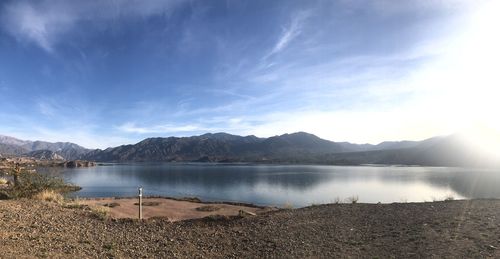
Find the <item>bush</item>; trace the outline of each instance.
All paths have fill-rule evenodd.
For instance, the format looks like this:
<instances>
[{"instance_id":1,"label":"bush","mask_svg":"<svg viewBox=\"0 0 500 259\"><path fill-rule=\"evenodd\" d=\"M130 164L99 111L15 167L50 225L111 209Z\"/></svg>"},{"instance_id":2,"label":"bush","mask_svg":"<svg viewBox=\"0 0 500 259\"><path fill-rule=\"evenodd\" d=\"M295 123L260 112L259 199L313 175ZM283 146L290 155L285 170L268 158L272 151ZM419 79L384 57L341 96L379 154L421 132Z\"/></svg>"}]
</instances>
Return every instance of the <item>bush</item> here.
<instances>
[{"instance_id":1,"label":"bush","mask_svg":"<svg viewBox=\"0 0 500 259\"><path fill-rule=\"evenodd\" d=\"M64 199L62 195L60 193L56 192L53 190L45 190L39 193L34 196L35 199L44 201L53 202L60 204L62 203Z\"/></svg>"},{"instance_id":2,"label":"bush","mask_svg":"<svg viewBox=\"0 0 500 259\"><path fill-rule=\"evenodd\" d=\"M345 200L349 203L356 204L358 202L359 198L358 196L352 196L350 197L349 197Z\"/></svg>"},{"instance_id":3,"label":"bush","mask_svg":"<svg viewBox=\"0 0 500 259\"><path fill-rule=\"evenodd\" d=\"M19 175L19 183L9 190L10 195L14 198L31 198L38 194L42 192L51 190L57 192L62 193L79 190L79 187L74 186L66 184L62 178L51 177L33 172L25 172Z\"/></svg>"}]
</instances>

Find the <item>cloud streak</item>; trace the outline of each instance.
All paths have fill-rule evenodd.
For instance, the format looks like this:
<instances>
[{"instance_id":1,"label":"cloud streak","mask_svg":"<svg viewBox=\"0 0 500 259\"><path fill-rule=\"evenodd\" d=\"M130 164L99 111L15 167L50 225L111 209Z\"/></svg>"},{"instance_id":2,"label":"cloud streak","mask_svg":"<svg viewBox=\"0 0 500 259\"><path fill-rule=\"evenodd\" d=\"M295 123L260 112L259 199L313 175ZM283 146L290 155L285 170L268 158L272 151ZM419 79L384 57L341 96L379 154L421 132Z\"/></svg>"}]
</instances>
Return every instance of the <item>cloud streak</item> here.
<instances>
[{"instance_id":1,"label":"cloud streak","mask_svg":"<svg viewBox=\"0 0 500 259\"><path fill-rule=\"evenodd\" d=\"M284 28L278 40L270 52L264 56L264 60L272 56L277 54L282 51L296 38L302 33L303 25L304 23L310 15L310 11L301 11L292 16L290 24L288 27Z\"/></svg>"},{"instance_id":2,"label":"cloud streak","mask_svg":"<svg viewBox=\"0 0 500 259\"><path fill-rule=\"evenodd\" d=\"M166 1L155 0L147 1L127 0L109 1L82 1L45 0L37 2L19 1L14 1L5 6L1 12L3 26L8 32L21 41L33 42L46 51L50 53L54 52L54 48L62 39L65 34L73 30L79 22L85 21L100 22L108 22L122 17L135 18L142 18L170 12L181 2L180 0Z\"/></svg>"},{"instance_id":3,"label":"cloud streak","mask_svg":"<svg viewBox=\"0 0 500 259\"><path fill-rule=\"evenodd\" d=\"M121 131L129 133L142 134L152 134L154 133L159 134L178 133L189 132L206 131L211 129L201 127L198 125L182 125L168 124L148 126L138 126L134 123L128 122L116 127Z\"/></svg>"}]
</instances>

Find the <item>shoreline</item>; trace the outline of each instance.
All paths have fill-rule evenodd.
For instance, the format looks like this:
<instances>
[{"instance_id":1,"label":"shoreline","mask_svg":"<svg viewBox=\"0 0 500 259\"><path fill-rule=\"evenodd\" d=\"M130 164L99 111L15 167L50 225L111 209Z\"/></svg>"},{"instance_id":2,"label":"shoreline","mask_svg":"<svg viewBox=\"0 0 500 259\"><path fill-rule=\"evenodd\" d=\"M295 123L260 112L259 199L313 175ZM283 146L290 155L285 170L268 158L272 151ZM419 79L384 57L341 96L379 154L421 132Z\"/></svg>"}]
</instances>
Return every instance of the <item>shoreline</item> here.
<instances>
[{"instance_id":1,"label":"shoreline","mask_svg":"<svg viewBox=\"0 0 500 259\"><path fill-rule=\"evenodd\" d=\"M165 199L179 201L186 201L195 203L206 204L225 204L229 205L249 207L255 208L266 209L264 208L275 207L273 206L262 205L251 203L242 202L234 201L224 201L226 200L217 201L203 200L198 197L175 197L171 196L153 195L145 195L142 199ZM82 200L117 200L130 199L134 199L138 200L138 196L104 196L102 197L69 197L70 200L77 200L75 199Z\"/></svg>"}]
</instances>

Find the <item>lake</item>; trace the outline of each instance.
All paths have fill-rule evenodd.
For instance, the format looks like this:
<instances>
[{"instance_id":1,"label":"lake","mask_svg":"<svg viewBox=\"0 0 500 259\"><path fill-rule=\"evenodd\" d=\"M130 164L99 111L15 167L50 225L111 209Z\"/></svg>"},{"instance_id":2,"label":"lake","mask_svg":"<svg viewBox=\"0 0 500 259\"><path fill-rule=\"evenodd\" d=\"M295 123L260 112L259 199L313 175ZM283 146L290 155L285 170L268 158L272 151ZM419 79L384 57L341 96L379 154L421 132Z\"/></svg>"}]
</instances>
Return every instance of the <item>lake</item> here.
<instances>
[{"instance_id":1,"label":"lake","mask_svg":"<svg viewBox=\"0 0 500 259\"><path fill-rule=\"evenodd\" d=\"M109 164L90 168L64 169L61 174L66 180L83 188L72 196L86 197L136 196L138 186L142 186L146 196L196 197L209 201L232 201L268 205L301 207L313 204L330 203L340 200L344 201L350 197L357 196L360 202L374 203L413 202L440 200L450 197L456 199L479 198L500 198L500 171L496 170L437 167L357 166L282 165L211 164L203 163L180 164L176 163L138 163L134 164Z\"/></svg>"}]
</instances>

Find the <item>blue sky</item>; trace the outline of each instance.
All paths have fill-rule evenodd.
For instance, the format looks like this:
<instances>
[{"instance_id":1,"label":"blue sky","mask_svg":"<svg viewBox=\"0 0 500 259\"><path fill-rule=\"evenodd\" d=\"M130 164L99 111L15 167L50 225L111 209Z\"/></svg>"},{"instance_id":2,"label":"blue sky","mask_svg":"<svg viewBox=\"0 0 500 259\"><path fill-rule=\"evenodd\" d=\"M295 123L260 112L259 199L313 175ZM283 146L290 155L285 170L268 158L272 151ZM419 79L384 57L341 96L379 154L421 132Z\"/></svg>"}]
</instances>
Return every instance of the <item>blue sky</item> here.
<instances>
[{"instance_id":1,"label":"blue sky","mask_svg":"<svg viewBox=\"0 0 500 259\"><path fill-rule=\"evenodd\" d=\"M100 148L135 142L154 136L185 136L221 131L235 134L265 137L304 130L330 140L375 143L385 140L420 139L453 132L474 124L498 129L498 122L492 122L493 111L500 111L496 99L499 79L493 67L498 64L497 1L194 1L78 1L42 0L38 1L1 1L0 10L0 134L27 139L74 142L87 147Z\"/></svg>"}]
</instances>

